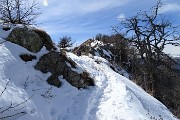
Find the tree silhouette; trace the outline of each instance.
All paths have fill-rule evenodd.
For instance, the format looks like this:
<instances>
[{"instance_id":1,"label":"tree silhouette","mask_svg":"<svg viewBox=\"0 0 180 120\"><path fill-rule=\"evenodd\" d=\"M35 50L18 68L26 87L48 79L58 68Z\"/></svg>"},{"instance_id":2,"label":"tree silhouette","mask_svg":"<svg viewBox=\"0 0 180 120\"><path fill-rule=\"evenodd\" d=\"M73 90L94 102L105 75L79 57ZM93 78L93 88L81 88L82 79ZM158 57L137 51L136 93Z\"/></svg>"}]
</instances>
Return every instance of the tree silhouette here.
<instances>
[{"instance_id":1,"label":"tree silhouette","mask_svg":"<svg viewBox=\"0 0 180 120\"><path fill-rule=\"evenodd\" d=\"M15 24L27 24L25 25L33 24L35 23L35 19L42 13L40 11L39 13L38 3L34 0L30 2L26 0L1 0L0 9L1 16L0 20L1 19L5 22L7 23L8 22Z\"/></svg>"}]
</instances>

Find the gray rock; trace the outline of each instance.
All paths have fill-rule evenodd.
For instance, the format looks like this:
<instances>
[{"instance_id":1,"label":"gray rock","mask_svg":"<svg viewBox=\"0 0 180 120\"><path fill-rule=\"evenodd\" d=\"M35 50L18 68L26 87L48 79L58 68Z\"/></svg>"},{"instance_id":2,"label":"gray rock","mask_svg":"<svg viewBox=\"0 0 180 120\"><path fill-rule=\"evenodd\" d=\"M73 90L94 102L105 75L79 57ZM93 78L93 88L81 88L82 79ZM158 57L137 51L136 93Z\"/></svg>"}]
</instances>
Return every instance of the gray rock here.
<instances>
[{"instance_id":1,"label":"gray rock","mask_svg":"<svg viewBox=\"0 0 180 120\"><path fill-rule=\"evenodd\" d=\"M10 34L9 35L7 39L9 41L19 45L34 53L36 53L40 51L43 46L43 43L41 37L32 30L31 30L26 27L22 28L14 28Z\"/></svg>"},{"instance_id":2,"label":"gray rock","mask_svg":"<svg viewBox=\"0 0 180 120\"><path fill-rule=\"evenodd\" d=\"M66 54L64 52L60 52L62 53L51 51L53 52L49 52L49 53L42 56L37 64L36 63L35 69L39 70L44 73L51 72L53 76L59 76L63 75L63 78L67 80L72 86L79 88L86 88L88 86L94 86L94 80L91 78L90 78L88 73L86 72L84 72L80 74L75 71L72 70L72 68L76 69L76 63L69 58L67 58ZM48 80L48 83L52 85L57 86L55 82L51 81L51 80L52 79ZM67 64L67 63L71 65L70 66L68 65Z\"/></svg>"},{"instance_id":3,"label":"gray rock","mask_svg":"<svg viewBox=\"0 0 180 120\"><path fill-rule=\"evenodd\" d=\"M36 64L35 69L39 70L44 73L50 72L55 75L62 75L63 71L62 67L63 68L65 68L65 66L64 62L61 61L64 61L62 55L61 57L60 53L56 52L48 52L50 53L46 54L40 58L40 61Z\"/></svg>"}]
</instances>

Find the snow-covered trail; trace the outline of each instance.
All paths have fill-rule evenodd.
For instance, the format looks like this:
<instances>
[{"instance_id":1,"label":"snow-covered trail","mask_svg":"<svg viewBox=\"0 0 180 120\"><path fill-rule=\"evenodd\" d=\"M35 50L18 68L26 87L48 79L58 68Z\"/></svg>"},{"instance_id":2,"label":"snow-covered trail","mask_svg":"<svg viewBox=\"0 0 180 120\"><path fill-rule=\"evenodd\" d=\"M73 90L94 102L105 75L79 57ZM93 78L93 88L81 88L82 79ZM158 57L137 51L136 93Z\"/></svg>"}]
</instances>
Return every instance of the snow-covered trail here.
<instances>
[{"instance_id":1,"label":"snow-covered trail","mask_svg":"<svg viewBox=\"0 0 180 120\"><path fill-rule=\"evenodd\" d=\"M86 110L84 117L79 120L148 120L155 119L159 120L163 119L167 120L171 120L175 119L176 120L166 107L164 105L148 94L139 87L124 77L118 74L111 69L110 68L107 61L101 58L97 57L93 59L90 58L86 56L78 57L74 56L73 54L69 53L69 57L74 60L77 64L90 73L91 73L91 77L95 79L96 85L94 90L93 88L91 94L87 94L88 100L88 104L85 110Z\"/></svg>"},{"instance_id":2,"label":"snow-covered trail","mask_svg":"<svg viewBox=\"0 0 180 120\"><path fill-rule=\"evenodd\" d=\"M99 109L98 107L101 101L100 100L103 96L104 91L108 84L107 81L108 81L106 77L103 72L97 72L98 68L99 69L96 64L93 63L95 62L88 59L87 59L83 61L82 62L81 58L77 57L72 54L70 56L74 58L79 66L85 70L92 73L91 76L92 77L97 81L96 84L96 86L88 88L87 90L80 90L77 95L73 98L74 102L71 105L69 109L67 109L66 114L63 119L58 119L61 120L72 120L72 118L75 120L97 120L98 118L96 114L97 110Z\"/></svg>"},{"instance_id":3,"label":"snow-covered trail","mask_svg":"<svg viewBox=\"0 0 180 120\"><path fill-rule=\"evenodd\" d=\"M119 74L116 73L110 69L106 66L102 65L102 67L99 71L103 71L107 79L107 85L104 89L103 97L101 99L101 104L98 105L99 110L97 112L97 116L99 120L103 119L104 120L112 120L110 119L117 120L135 120L135 119L139 120L143 120L149 116L146 116L138 113L138 108L136 112L134 112L131 108L131 107L127 101L128 101L133 98L128 95L131 94L127 91L127 87L124 83L124 78L120 79ZM140 106L135 106L138 107L142 107ZM145 110L144 112L146 112Z\"/></svg>"},{"instance_id":4,"label":"snow-covered trail","mask_svg":"<svg viewBox=\"0 0 180 120\"><path fill-rule=\"evenodd\" d=\"M93 91L88 100L88 106L86 110L86 113L83 120L118 120L122 119L127 120L132 120L136 119L140 120L140 119L144 120L145 116L138 116L137 113L133 113L130 109L131 109L125 101L127 101L125 99L128 93L127 93L125 84L121 83L124 81L123 80L117 78L120 78L116 76L116 73L110 69L109 70L109 66L106 66L103 62L99 64L95 62L91 59L86 58L82 58L79 60L74 60L83 68L88 71L92 71L89 73L93 73L92 75L95 79L96 83L96 87ZM131 116L128 117L129 113Z\"/></svg>"}]
</instances>

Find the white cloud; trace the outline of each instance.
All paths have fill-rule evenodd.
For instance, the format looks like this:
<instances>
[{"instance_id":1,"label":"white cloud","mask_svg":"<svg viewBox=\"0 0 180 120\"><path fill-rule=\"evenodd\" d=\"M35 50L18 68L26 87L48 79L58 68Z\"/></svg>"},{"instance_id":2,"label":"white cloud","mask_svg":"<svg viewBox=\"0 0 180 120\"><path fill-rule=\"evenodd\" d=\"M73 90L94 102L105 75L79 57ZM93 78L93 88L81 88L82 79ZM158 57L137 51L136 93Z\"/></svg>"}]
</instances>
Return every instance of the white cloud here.
<instances>
[{"instance_id":1,"label":"white cloud","mask_svg":"<svg viewBox=\"0 0 180 120\"><path fill-rule=\"evenodd\" d=\"M180 11L180 4L174 3L168 3L170 4L166 4L163 6L162 7L160 11L161 13L168 12Z\"/></svg>"},{"instance_id":2,"label":"white cloud","mask_svg":"<svg viewBox=\"0 0 180 120\"><path fill-rule=\"evenodd\" d=\"M72 16L84 15L85 14L96 12L103 10L105 10L117 7L122 6L128 2L130 1L128 0L94 0L65 0L67 1L61 0L51 0L49 1L48 2L48 7L42 7L43 11L43 14L39 17L40 21L42 20L46 21L46 20L58 18Z\"/></svg>"}]
</instances>

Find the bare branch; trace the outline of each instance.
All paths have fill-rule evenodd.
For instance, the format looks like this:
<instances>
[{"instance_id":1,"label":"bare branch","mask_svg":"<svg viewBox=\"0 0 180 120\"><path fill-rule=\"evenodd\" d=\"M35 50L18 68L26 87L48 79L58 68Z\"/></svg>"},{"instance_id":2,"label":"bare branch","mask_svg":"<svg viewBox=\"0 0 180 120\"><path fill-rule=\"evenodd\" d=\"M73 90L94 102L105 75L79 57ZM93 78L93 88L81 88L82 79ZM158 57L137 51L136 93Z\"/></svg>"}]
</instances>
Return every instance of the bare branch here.
<instances>
[{"instance_id":1,"label":"bare branch","mask_svg":"<svg viewBox=\"0 0 180 120\"><path fill-rule=\"evenodd\" d=\"M20 103L17 104L13 104L12 101L9 106L5 106L0 108L1 112L0 110L0 117L1 115L0 119L4 119L11 118L15 116L17 116L21 114L24 115L28 113L23 110L26 106L25 107L25 103L33 97L35 93L33 94L29 97L29 98L25 100ZM6 84L6 85L2 92L1 91L0 98L6 90L8 85L9 85L9 80ZM2 115L4 114L6 114L3 118Z\"/></svg>"},{"instance_id":2,"label":"bare branch","mask_svg":"<svg viewBox=\"0 0 180 120\"><path fill-rule=\"evenodd\" d=\"M7 88L8 85L10 81L9 80L6 84L6 85L3 91L1 92L0 97L1 97L3 93L4 93Z\"/></svg>"}]
</instances>

